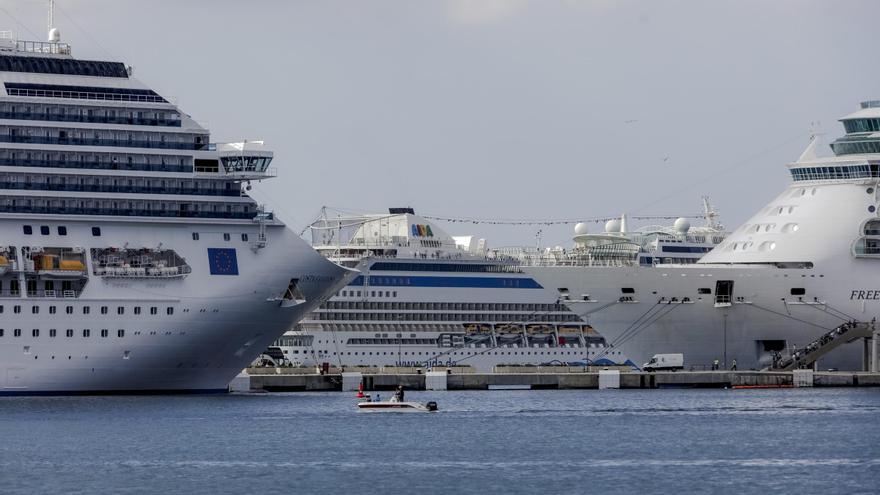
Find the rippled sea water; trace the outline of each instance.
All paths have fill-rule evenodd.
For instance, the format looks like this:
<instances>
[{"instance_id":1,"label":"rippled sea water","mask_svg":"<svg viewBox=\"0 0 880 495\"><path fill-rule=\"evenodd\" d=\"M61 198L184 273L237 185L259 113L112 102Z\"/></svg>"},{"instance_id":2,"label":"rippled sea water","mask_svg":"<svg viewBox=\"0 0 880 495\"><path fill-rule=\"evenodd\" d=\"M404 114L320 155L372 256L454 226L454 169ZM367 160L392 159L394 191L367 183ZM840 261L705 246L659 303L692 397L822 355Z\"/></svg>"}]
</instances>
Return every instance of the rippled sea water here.
<instances>
[{"instance_id":1,"label":"rippled sea water","mask_svg":"<svg viewBox=\"0 0 880 495\"><path fill-rule=\"evenodd\" d=\"M880 389L792 389L788 390L673 390L408 392L407 399L419 401L437 400L442 411L431 414L356 412L352 393L313 393L161 397L0 398L0 493L445 493L644 493L880 493Z\"/></svg>"}]
</instances>

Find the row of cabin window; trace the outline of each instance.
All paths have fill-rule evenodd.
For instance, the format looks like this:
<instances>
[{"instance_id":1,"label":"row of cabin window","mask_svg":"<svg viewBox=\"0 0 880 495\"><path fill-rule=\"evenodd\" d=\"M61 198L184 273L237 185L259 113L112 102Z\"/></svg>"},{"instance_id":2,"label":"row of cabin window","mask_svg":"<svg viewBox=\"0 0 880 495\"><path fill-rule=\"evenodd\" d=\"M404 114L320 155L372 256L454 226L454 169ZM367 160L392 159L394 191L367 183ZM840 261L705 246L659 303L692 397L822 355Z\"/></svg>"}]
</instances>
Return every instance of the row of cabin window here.
<instances>
[{"instance_id":1,"label":"row of cabin window","mask_svg":"<svg viewBox=\"0 0 880 495\"><path fill-rule=\"evenodd\" d=\"M196 241L200 240L200 236L198 232L193 232L192 235L192 239ZM243 242L247 242L248 240L248 235L247 233L243 233L239 236L241 236L241 241ZM231 234L227 233L223 233L223 240L226 241L230 241L231 239Z\"/></svg>"},{"instance_id":2,"label":"row of cabin window","mask_svg":"<svg viewBox=\"0 0 880 495\"><path fill-rule=\"evenodd\" d=\"M109 313L109 306L100 306L100 314L104 315ZM16 315L21 313L21 305L13 305L13 311ZM139 305L133 308L134 315L139 315L142 313L142 309ZM32 314L38 314L40 310L40 306L36 305L32 305ZM150 307L150 315L158 315L158 307L152 306L154 307ZM58 308L54 305L49 307L49 314L56 314ZM74 311L73 306L66 306L65 309L66 314L73 314ZM121 306L117 306L117 314L121 315L125 313L125 307ZM166 314L172 315L174 311L174 307L166 307ZM90 314L90 306L83 306L83 314ZM0 304L0 314L4 313L4 306Z\"/></svg>"},{"instance_id":3,"label":"row of cabin window","mask_svg":"<svg viewBox=\"0 0 880 495\"><path fill-rule=\"evenodd\" d=\"M342 291L336 295L340 295L343 297L355 297L355 291L357 295L356 297L361 297L361 291L349 290L351 291ZM384 291L384 297L397 297L397 291ZM376 291L371 291L372 295L369 297L383 297L383 291L378 291L378 296Z\"/></svg>"},{"instance_id":4,"label":"row of cabin window","mask_svg":"<svg viewBox=\"0 0 880 495\"><path fill-rule=\"evenodd\" d=\"M82 329L82 338L89 338L91 334L89 329ZM13 329L13 337L21 337L22 333L22 329ZM65 332L66 337L71 338L74 336L74 329L67 329ZM105 338L109 336L109 329L102 329L100 332L101 337ZM32 337L36 338L40 336L40 329L33 329L31 333ZM53 338L57 336L57 329L49 329L49 337ZM120 328L117 332L117 337L122 338L125 336L125 330ZM5 337L5 330L0 327L0 337Z\"/></svg>"},{"instance_id":5,"label":"row of cabin window","mask_svg":"<svg viewBox=\"0 0 880 495\"><path fill-rule=\"evenodd\" d=\"M338 300L332 300L322 305L322 309L358 309L413 310L484 311L561 312L569 312L563 304L519 303L469 303L457 302L453 303L441 302L373 302ZM340 294L344 297L354 297L356 291L352 290L347 291L343 290ZM392 291L393 297L397 297L397 291Z\"/></svg>"},{"instance_id":6,"label":"row of cabin window","mask_svg":"<svg viewBox=\"0 0 880 495\"><path fill-rule=\"evenodd\" d=\"M57 226L57 232L59 236L67 236L67 226ZM26 235L33 235L33 227L30 225L23 225L23 233ZM50 227L44 225L40 227L40 235L50 235ZM101 236L101 231L100 227L92 227L92 236Z\"/></svg>"},{"instance_id":7,"label":"row of cabin window","mask_svg":"<svg viewBox=\"0 0 880 495\"><path fill-rule=\"evenodd\" d=\"M33 227L30 225L23 225L23 233L26 235L33 235ZM57 226L58 235L63 236L67 235L67 226ZM40 231L41 235L50 235L50 230L49 226L40 226ZM100 227L92 227L92 236L101 236L101 231ZM244 243L248 241L248 233L241 233L241 239ZM226 241L230 241L232 236L228 233L224 233L222 238ZM199 240L199 232L193 232L192 235L193 240Z\"/></svg>"},{"instance_id":8,"label":"row of cabin window","mask_svg":"<svg viewBox=\"0 0 880 495\"><path fill-rule=\"evenodd\" d=\"M507 351L485 352L477 349L448 353L448 355L461 355L461 356L478 354L483 355L546 355L569 355L582 353L581 351ZM388 351L378 352L339 352L338 355L361 355L366 356L392 355L402 354L394 351L389 353ZM402 352L403 355L413 355L438 357L437 353L425 351L426 352ZM337 352L330 352L326 350L318 350L317 354L337 355ZM303 350L302 354L316 354L316 350ZM612 351L608 354L620 354L621 351ZM299 354L299 350L293 350L293 354Z\"/></svg>"}]
</instances>

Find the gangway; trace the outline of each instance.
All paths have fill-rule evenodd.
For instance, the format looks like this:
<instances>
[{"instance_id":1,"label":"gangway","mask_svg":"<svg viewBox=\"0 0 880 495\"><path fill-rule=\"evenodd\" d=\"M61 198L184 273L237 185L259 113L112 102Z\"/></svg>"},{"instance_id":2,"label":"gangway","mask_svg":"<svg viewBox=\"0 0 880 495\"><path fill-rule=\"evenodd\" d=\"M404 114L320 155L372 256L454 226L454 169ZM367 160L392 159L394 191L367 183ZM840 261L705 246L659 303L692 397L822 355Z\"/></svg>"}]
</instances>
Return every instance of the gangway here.
<instances>
[{"instance_id":1,"label":"gangway","mask_svg":"<svg viewBox=\"0 0 880 495\"><path fill-rule=\"evenodd\" d=\"M773 370L788 371L812 366L818 359L840 346L862 338L877 340L878 336L875 327L875 320L868 322L860 322L854 321L846 322L822 335L801 349L790 349L789 355L780 357L774 361L774 364L765 370ZM871 371L876 371L877 365L876 345L875 343L872 358Z\"/></svg>"}]
</instances>

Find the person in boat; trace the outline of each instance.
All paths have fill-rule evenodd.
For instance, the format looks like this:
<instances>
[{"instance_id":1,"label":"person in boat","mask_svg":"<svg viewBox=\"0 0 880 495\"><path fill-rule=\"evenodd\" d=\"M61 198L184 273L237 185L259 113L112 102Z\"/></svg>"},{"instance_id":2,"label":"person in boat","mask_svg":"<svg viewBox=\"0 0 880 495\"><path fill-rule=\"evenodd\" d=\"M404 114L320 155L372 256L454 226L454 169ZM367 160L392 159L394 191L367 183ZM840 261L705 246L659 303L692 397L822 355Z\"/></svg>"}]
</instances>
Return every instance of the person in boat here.
<instances>
[{"instance_id":1,"label":"person in boat","mask_svg":"<svg viewBox=\"0 0 880 495\"><path fill-rule=\"evenodd\" d=\"M394 396L395 401L399 402L403 402L404 400L404 389L402 385L399 385L396 390Z\"/></svg>"}]
</instances>

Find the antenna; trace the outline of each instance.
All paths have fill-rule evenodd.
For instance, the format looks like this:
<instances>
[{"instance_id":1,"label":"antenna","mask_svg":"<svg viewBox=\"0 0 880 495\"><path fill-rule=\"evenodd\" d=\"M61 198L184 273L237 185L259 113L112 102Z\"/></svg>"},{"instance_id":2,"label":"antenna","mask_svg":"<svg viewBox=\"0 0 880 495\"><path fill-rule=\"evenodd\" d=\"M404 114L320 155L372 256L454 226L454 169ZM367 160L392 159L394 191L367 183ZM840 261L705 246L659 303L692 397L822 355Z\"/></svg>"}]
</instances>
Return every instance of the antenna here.
<instances>
[{"instance_id":1,"label":"antenna","mask_svg":"<svg viewBox=\"0 0 880 495\"><path fill-rule=\"evenodd\" d=\"M48 19L48 41L51 43L58 43L60 40L60 31L54 27L54 20L55 0L49 0Z\"/></svg>"},{"instance_id":2,"label":"antenna","mask_svg":"<svg viewBox=\"0 0 880 495\"><path fill-rule=\"evenodd\" d=\"M718 212L711 203L709 196L707 195L702 197L704 217L708 227L715 230L723 230L724 228L722 224L718 220Z\"/></svg>"}]
</instances>

